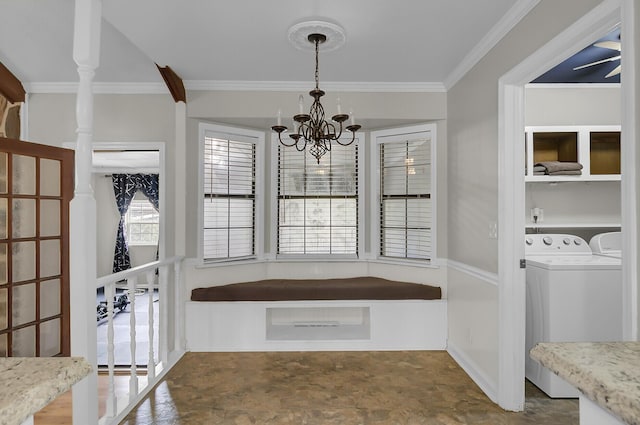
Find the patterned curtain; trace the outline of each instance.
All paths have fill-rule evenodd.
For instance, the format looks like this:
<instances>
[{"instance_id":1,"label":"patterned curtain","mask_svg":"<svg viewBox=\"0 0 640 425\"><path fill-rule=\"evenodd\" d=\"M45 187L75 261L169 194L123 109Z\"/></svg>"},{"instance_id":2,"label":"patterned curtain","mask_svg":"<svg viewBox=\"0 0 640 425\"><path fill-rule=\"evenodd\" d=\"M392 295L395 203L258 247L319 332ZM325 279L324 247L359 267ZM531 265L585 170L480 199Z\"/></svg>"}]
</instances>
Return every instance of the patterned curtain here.
<instances>
[{"instance_id":1,"label":"patterned curtain","mask_svg":"<svg viewBox=\"0 0 640 425\"><path fill-rule=\"evenodd\" d=\"M128 244L127 245L126 239L125 216L136 192L139 190L149 199L156 211L159 211L159 183L158 174L113 174L112 179L115 197L120 216L119 226L117 231L112 273L114 273L131 268Z\"/></svg>"}]
</instances>

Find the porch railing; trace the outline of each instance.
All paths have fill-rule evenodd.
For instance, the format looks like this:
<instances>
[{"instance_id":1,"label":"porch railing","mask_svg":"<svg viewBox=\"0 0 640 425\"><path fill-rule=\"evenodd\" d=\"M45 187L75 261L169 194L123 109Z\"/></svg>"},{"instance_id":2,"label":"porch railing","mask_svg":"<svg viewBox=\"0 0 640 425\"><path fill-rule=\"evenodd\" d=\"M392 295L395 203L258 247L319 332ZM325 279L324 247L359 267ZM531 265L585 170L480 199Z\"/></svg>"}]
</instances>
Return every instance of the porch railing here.
<instances>
[{"instance_id":1,"label":"porch railing","mask_svg":"<svg viewBox=\"0 0 640 425\"><path fill-rule=\"evenodd\" d=\"M106 399L105 404L98 410L105 413L99 419L99 424L104 425L118 424L155 385L180 357L184 351L184 345L182 279L182 257L173 257L168 259L153 262L97 279L97 289L103 288L106 302L107 350L107 362L106 366L108 383L106 397L100 394L99 399ZM118 370L118 379L128 379L128 393L116 392L115 336L114 329L116 285L126 281L126 289L129 295L129 348L131 364L122 370ZM146 379L140 379L141 375L136 360L136 353L139 348L138 336L136 329L136 313L140 312L135 303L138 297L148 297L147 316L148 336L148 361L145 368ZM159 335L155 335L155 304L159 310L157 327ZM141 290L146 290L146 294L136 296ZM157 289L158 303L153 302ZM146 283L141 283L141 277L145 277ZM157 337L157 354L154 344Z\"/></svg>"}]
</instances>

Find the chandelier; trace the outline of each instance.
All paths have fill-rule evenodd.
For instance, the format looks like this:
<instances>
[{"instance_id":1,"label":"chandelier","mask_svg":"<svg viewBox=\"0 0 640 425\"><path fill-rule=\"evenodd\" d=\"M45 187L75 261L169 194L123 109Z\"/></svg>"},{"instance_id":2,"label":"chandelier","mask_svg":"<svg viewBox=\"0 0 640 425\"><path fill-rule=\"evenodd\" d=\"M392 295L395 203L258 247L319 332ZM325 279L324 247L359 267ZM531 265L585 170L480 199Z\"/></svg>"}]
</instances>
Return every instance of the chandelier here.
<instances>
[{"instance_id":1,"label":"chandelier","mask_svg":"<svg viewBox=\"0 0 640 425\"><path fill-rule=\"evenodd\" d=\"M349 119L349 115L341 113L339 102L338 105L338 113L330 118L333 122L325 121L325 111L319 99L326 94L319 87L319 63L318 59L319 45L327 41L326 35L321 33L312 33L307 36L307 41L315 45L315 88L308 93L314 99L308 114L303 112L304 102L301 94L299 98L299 113L293 116L294 128L293 133L289 134L290 141L285 142L282 138L282 133L286 131L287 127L282 125L280 111L278 111L278 121L277 125L272 126L272 130L278 133L278 138L281 144L287 147L295 147L299 151L304 151L309 145L309 151L317 160L320 164L320 158L331 149L331 144L335 142L343 146L349 145L355 141L356 132L362 127L354 123L353 112L351 116L351 123L344 128L352 133L351 140L345 141L340 140L343 130L343 123Z\"/></svg>"}]
</instances>

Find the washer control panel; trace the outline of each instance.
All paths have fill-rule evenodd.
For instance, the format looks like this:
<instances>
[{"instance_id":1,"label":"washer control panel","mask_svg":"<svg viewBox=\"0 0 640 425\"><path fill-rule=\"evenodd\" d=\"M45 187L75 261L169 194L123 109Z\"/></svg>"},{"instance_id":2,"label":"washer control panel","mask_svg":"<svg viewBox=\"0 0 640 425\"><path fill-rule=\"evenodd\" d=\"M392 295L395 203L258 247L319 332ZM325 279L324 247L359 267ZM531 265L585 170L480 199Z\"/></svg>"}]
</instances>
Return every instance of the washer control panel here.
<instances>
[{"instance_id":1,"label":"washer control panel","mask_svg":"<svg viewBox=\"0 0 640 425\"><path fill-rule=\"evenodd\" d=\"M525 234L525 254L529 255L561 253L564 254L579 253L583 254L587 253L591 253L591 249L584 239L578 236L566 234Z\"/></svg>"}]
</instances>

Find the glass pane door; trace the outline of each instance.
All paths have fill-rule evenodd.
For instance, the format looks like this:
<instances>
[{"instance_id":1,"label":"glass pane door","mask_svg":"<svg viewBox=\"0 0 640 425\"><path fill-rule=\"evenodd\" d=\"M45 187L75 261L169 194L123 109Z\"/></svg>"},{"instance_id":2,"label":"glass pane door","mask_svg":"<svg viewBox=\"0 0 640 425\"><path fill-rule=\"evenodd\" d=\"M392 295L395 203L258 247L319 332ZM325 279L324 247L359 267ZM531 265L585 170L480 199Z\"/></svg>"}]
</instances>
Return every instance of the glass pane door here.
<instances>
[{"instance_id":1,"label":"glass pane door","mask_svg":"<svg viewBox=\"0 0 640 425\"><path fill-rule=\"evenodd\" d=\"M73 151L9 139L0 138L0 357L69 355L69 309L68 206L73 194Z\"/></svg>"}]
</instances>

